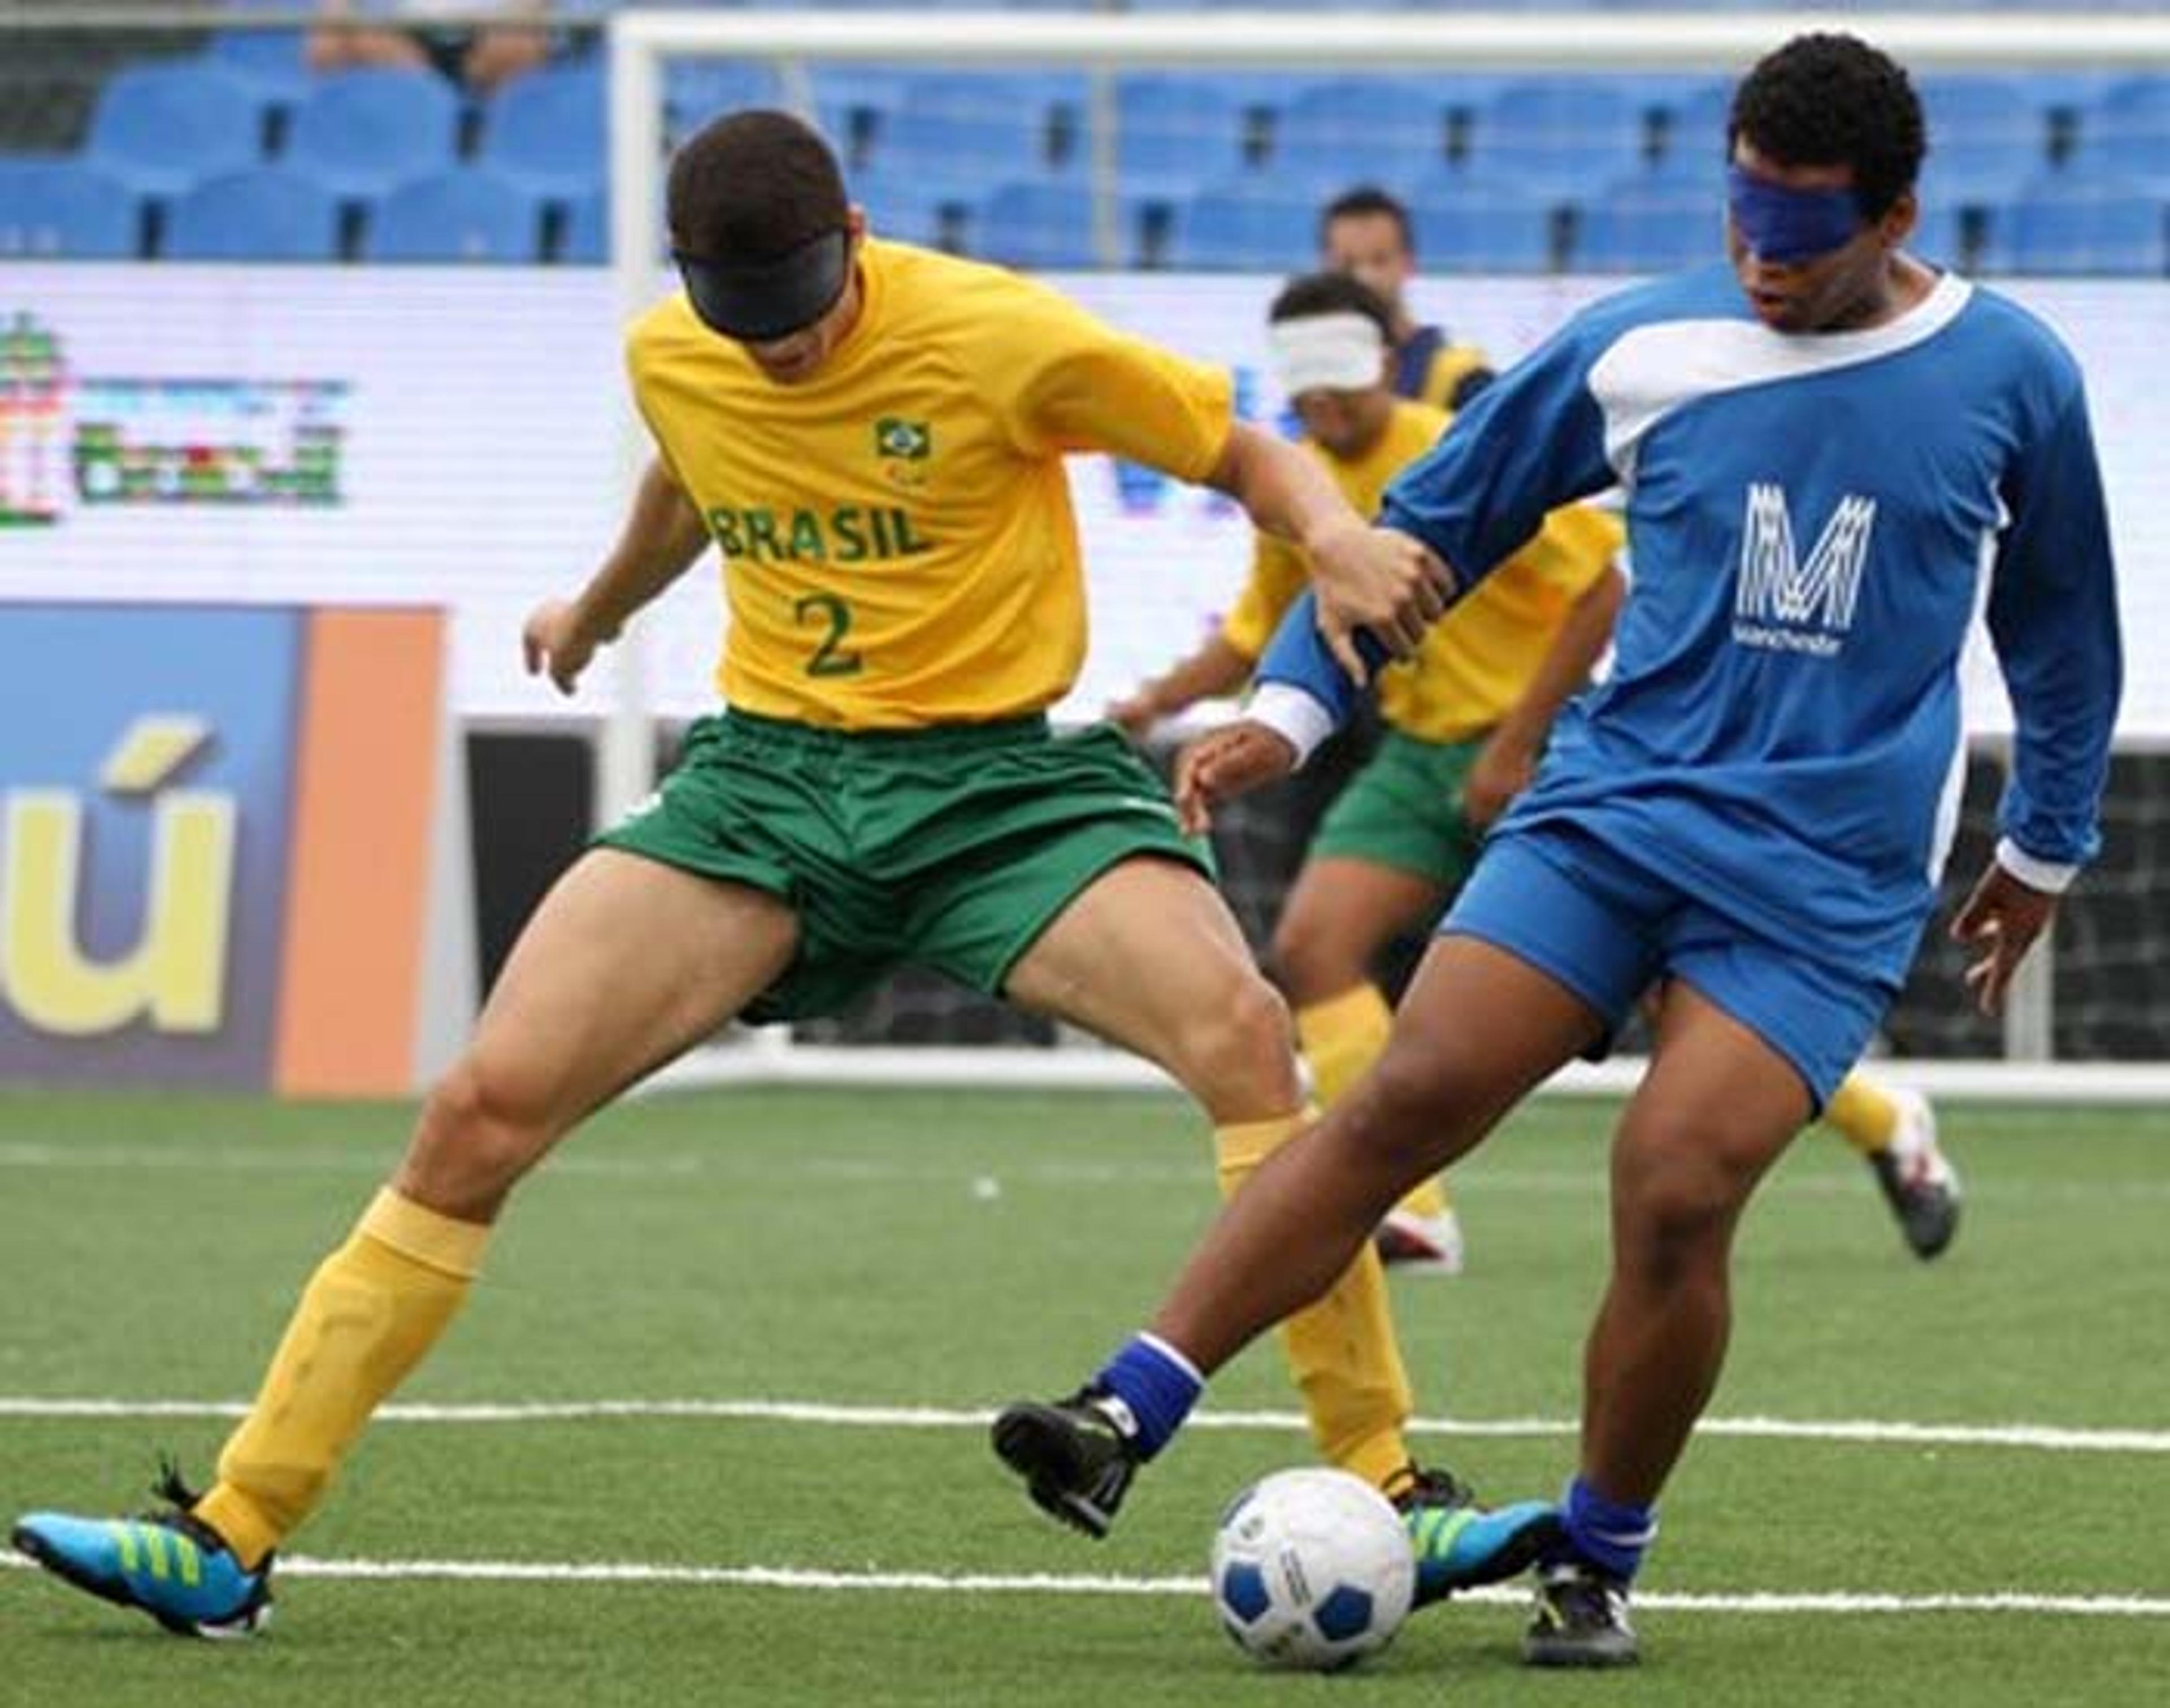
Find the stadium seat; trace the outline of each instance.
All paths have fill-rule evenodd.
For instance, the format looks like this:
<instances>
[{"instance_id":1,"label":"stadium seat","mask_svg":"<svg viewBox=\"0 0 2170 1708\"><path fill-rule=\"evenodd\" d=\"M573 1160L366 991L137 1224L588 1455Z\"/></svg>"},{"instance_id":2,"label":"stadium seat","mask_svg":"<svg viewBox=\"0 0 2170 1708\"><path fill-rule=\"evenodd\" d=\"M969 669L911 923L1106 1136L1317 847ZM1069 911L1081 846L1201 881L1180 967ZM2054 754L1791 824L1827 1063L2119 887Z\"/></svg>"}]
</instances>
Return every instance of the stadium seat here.
<instances>
[{"instance_id":1,"label":"stadium seat","mask_svg":"<svg viewBox=\"0 0 2170 1708\"><path fill-rule=\"evenodd\" d=\"M245 168L259 159L261 120L257 99L247 83L218 67L195 61L126 68L112 78L99 93L83 152L88 163L124 181L137 194L161 198L177 195L206 177Z\"/></svg>"},{"instance_id":2,"label":"stadium seat","mask_svg":"<svg viewBox=\"0 0 2170 1708\"><path fill-rule=\"evenodd\" d=\"M1312 263L1317 241L1318 206L1311 197L1292 198L1264 185L1254 187L1240 182L1204 191L1174 208L1168 259L1173 266L1285 272L1303 269Z\"/></svg>"},{"instance_id":3,"label":"stadium seat","mask_svg":"<svg viewBox=\"0 0 2170 1708\"><path fill-rule=\"evenodd\" d=\"M666 136L673 141L681 140L718 115L746 107L773 107L782 103L782 93L773 66L765 62L703 59L671 59L665 63L663 81Z\"/></svg>"},{"instance_id":4,"label":"stadium seat","mask_svg":"<svg viewBox=\"0 0 2170 1708\"><path fill-rule=\"evenodd\" d=\"M567 208L559 245L559 260L566 263L595 265L607 262L609 252L609 203L606 191L599 189L574 200Z\"/></svg>"},{"instance_id":5,"label":"stadium seat","mask_svg":"<svg viewBox=\"0 0 2170 1708\"><path fill-rule=\"evenodd\" d=\"M968 204L933 188L911 174L872 168L854 174L847 185L853 200L867 211L872 235L930 247L939 247L956 234L962 211Z\"/></svg>"},{"instance_id":6,"label":"stadium seat","mask_svg":"<svg viewBox=\"0 0 2170 1708\"><path fill-rule=\"evenodd\" d=\"M72 158L0 158L0 259L126 259L138 254L141 222L139 205L126 185L94 167Z\"/></svg>"},{"instance_id":7,"label":"stadium seat","mask_svg":"<svg viewBox=\"0 0 2170 1708\"><path fill-rule=\"evenodd\" d=\"M2032 180L2015 198L1991 210L1982 270L2039 276L2163 275L2170 258L2165 204L2159 196L2124 180L2052 173Z\"/></svg>"},{"instance_id":8,"label":"stadium seat","mask_svg":"<svg viewBox=\"0 0 2170 1708\"><path fill-rule=\"evenodd\" d=\"M206 62L249 84L261 104L291 109L306 95L313 78L306 58L306 36L302 31L290 29L222 29L211 36L204 51Z\"/></svg>"},{"instance_id":9,"label":"stadium seat","mask_svg":"<svg viewBox=\"0 0 2170 1708\"><path fill-rule=\"evenodd\" d=\"M1734 88L1729 83L1698 86L1660 107L1659 154L1652 167L1656 176L1676 183L1722 184L1726 161L1726 135Z\"/></svg>"},{"instance_id":10,"label":"stadium seat","mask_svg":"<svg viewBox=\"0 0 2170 1708\"><path fill-rule=\"evenodd\" d=\"M1419 263L1430 273L1464 273L1486 271L1528 272L1550 270L1553 261L1553 215L1547 197L1529 186L1481 178L1443 174L1419 185L1411 203L1411 215Z\"/></svg>"},{"instance_id":11,"label":"stadium seat","mask_svg":"<svg viewBox=\"0 0 2170 1708\"><path fill-rule=\"evenodd\" d=\"M484 168L460 168L401 184L371 210L363 246L364 255L371 260L410 262L479 261L526 264L538 260L539 201L518 182Z\"/></svg>"},{"instance_id":12,"label":"stadium seat","mask_svg":"<svg viewBox=\"0 0 2170 1708\"><path fill-rule=\"evenodd\" d=\"M1601 81L1588 79L1531 80L1504 88L1489 104L1471 131L1468 169L1481 176L1527 184L1558 194L1625 175L1640 167L1644 149L1644 123L1640 114L1625 94Z\"/></svg>"},{"instance_id":13,"label":"stadium seat","mask_svg":"<svg viewBox=\"0 0 2170 1708\"><path fill-rule=\"evenodd\" d=\"M1351 78L1314 85L1296 98L1283 110L1275 126L1270 169L1282 181L1329 193L1360 181L1402 188L1447 165L1447 112L1435 91L1398 80Z\"/></svg>"},{"instance_id":14,"label":"stadium seat","mask_svg":"<svg viewBox=\"0 0 2170 1708\"><path fill-rule=\"evenodd\" d=\"M1186 196L1243 169L1243 120L1237 97L1220 82L1203 78L1139 76L1123 78L1115 91L1115 149L1120 179L1125 192L1144 196Z\"/></svg>"},{"instance_id":15,"label":"stadium seat","mask_svg":"<svg viewBox=\"0 0 2170 1708\"><path fill-rule=\"evenodd\" d=\"M1724 254L1724 201L1715 186L1697 186L1674 178L1638 174L1609 184L1598 199L1578 205L1571 266L1577 271L1651 273L1676 270L1718 260Z\"/></svg>"},{"instance_id":16,"label":"stadium seat","mask_svg":"<svg viewBox=\"0 0 2170 1708\"><path fill-rule=\"evenodd\" d=\"M2001 78L1926 79L1921 88L1930 145L1925 174L1932 176L1941 195L1965 206L2002 200L2048 165L2048 127L2045 115L2016 82Z\"/></svg>"},{"instance_id":17,"label":"stadium seat","mask_svg":"<svg viewBox=\"0 0 2170 1708\"><path fill-rule=\"evenodd\" d=\"M2078 139L2071 166L2092 175L2111 175L2127 179L2158 189L2170 188L2170 77L2157 77L2119 83L2078 115Z\"/></svg>"},{"instance_id":18,"label":"stadium seat","mask_svg":"<svg viewBox=\"0 0 2170 1708\"><path fill-rule=\"evenodd\" d=\"M356 69L322 78L295 113L285 163L316 178L337 197L372 201L399 183L452 165L458 122L458 101L445 82L432 72L393 69Z\"/></svg>"},{"instance_id":19,"label":"stadium seat","mask_svg":"<svg viewBox=\"0 0 2170 1708\"><path fill-rule=\"evenodd\" d=\"M606 160L605 98L601 73L590 66L540 69L512 79L498 90L484 110L480 163L533 196L567 201L588 192L602 181Z\"/></svg>"},{"instance_id":20,"label":"stadium seat","mask_svg":"<svg viewBox=\"0 0 2170 1708\"><path fill-rule=\"evenodd\" d=\"M1088 269L1103 264L1095 243L1095 199L1090 188L1080 181L1018 180L999 187L981 204L973 224L975 254L1007 265L1028 269ZM1120 196L1115 211L1117 247L1112 262L1120 267L1136 265L1138 211L1135 200Z\"/></svg>"},{"instance_id":21,"label":"stadium seat","mask_svg":"<svg viewBox=\"0 0 2170 1708\"><path fill-rule=\"evenodd\" d=\"M329 261L338 258L339 213L334 195L309 176L281 167L256 167L210 179L176 201L169 210L163 248L164 256L179 260L246 261Z\"/></svg>"},{"instance_id":22,"label":"stadium seat","mask_svg":"<svg viewBox=\"0 0 2170 1708\"><path fill-rule=\"evenodd\" d=\"M975 202L1002 183L1050 165L1050 109L1061 96L1062 83L1043 77L991 75L924 76L908 84L902 105L883 119L871 158L883 171L917 179L930 194Z\"/></svg>"}]
</instances>

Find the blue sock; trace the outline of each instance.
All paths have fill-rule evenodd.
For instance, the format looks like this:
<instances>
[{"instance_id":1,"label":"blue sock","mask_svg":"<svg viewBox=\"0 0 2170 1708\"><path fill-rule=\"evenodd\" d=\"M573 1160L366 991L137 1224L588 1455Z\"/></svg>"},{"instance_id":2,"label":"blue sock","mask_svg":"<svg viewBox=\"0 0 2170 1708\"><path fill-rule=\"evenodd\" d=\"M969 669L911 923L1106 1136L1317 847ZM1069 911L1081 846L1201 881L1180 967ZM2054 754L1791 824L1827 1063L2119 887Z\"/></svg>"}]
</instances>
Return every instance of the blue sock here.
<instances>
[{"instance_id":1,"label":"blue sock","mask_svg":"<svg viewBox=\"0 0 2170 1708\"><path fill-rule=\"evenodd\" d=\"M1204 1378L1180 1352L1157 1336L1141 1332L1126 1343L1094 1378L1094 1385L1121 1402L1136 1424L1133 1443L1141 1460L1150 1460L1174 1435L1204 1390Z\"/></svg>"},{"instance_id":2,"label":"blue sock","mask_svg":"<svg viewBox=\"0 0 2170 1708\"><path fill-rule=\"evenodd\" d=\"M1613 1502L1595 1491L1579 1475L1569 1485L1560 1510L1568 1541L1577 1554L1622 1582L1633 1579L1658 1529L1654 1512L1651 1507Z\"/></svg>"}]
</instances>

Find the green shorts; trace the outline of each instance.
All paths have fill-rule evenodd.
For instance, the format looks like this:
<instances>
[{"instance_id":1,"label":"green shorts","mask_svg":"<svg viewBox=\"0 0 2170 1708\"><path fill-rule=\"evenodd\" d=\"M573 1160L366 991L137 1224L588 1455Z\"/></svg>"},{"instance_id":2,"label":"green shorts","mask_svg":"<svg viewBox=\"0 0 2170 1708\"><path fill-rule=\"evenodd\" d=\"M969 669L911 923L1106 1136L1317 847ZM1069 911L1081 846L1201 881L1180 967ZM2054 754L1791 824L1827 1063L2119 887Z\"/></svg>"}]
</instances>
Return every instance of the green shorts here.
<instances>
[{"instance_id":1,"label":"green shorts","mask_svg":"<svg viewBox=\"0 0 2170 1708\"><path fill-rule=\"evenodd\" d=\"M1109 868L1133 855L1167 856L1214 875L1206 846L1182 834L1166 788L1111 725L1055 735L1042 717L901 732L837 733L731 711L693 724L680 760L654 797L596 841L703 875L743 883L779 897L798 913L802 938L794 963L746 1012L756 1023L814 1017L838 1012L902 964L925 966L987 993L998 994L1014 964L1067 903Z\"/></svg>"},{"instance_id":2,"label":"green shorts","mask_svg":"<svg viewBox=\"0 0 2170 1708\"><path fill-rule=\"evenodd\" d=\"M1310 859L1330 857L1360 860L1416 875L1449 890L1459 887L1473 865L1483 838L1467 823L1462 793L1468 771L1485 738L1449 743L1426 742L1388 728L1374 758L1350 779L1326 815L1307 852Z\"/></svg>"}]
</instances>

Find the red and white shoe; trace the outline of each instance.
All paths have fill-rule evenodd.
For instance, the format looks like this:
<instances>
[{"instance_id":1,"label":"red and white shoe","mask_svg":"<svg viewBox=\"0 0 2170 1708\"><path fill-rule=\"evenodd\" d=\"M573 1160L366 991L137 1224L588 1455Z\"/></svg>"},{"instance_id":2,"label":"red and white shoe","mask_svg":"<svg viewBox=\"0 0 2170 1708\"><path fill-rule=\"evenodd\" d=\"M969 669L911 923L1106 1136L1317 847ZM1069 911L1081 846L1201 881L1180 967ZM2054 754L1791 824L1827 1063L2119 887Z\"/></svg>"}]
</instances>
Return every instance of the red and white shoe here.
<instances>
[{"instance_id":1,"label":"red and white shoe","mask_svg":"<svg viewBox=\"0 0 2170 1708\"><path fill-rule=\"evenodd\" d=\"M1414 1273L1453 1277L1463 1272L1466 1253L1464 1237L1458 1217L1451 1207L1437 1216L1419 1215L1398 1205L1382 1221L1373 1240L1382 1262L1387 1266Z\"/></svg>"}]
</instances>

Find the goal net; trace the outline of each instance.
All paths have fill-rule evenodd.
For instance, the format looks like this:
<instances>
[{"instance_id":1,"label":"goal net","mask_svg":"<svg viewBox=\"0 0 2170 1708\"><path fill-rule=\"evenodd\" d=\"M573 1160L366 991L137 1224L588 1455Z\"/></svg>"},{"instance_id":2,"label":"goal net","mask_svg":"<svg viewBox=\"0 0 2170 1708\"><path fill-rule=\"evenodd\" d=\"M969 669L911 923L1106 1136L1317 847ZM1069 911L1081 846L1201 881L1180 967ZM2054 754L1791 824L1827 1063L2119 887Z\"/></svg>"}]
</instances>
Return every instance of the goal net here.
<instances>
[{"instance_id":1,"label":"goal net","mask_svg":"<svg viewBox=\"0 0 2170 1708\"><path fill-rule=\"evenodd\" d=\"M2087 367L2117 531L2130 661L2103 863L2083 881L2001 1024L1967 1010L1955 952L1934 924L1884 1041L1916 1084L2023 1095L2170 1095L2170 961L2156 934L2170 886L2170 668L2150 668L2170 629L2170 522L2153 496L2170 485L2170 343L2152 334L2170 301L2160 202L2151 236L2119 223L2098 167L2135 122L2129 85L2170 75L2170 19L2138 13L1766 15L1720 13L747 12L621 11L609 22L610 249L618 307L628 319L670 286L660 266L660 175L671 142L735 106L791 107L824 130L877 233L1042 272L1106 318L1234 370L1243 413L1271 422L1285 412L1262 359L1264 307L1285 276L1314 266L1320 207L1358 184L1384 187L1411 209L1419 268L1411 307L1504 366L1622 277L1714 259L1729 84L1761 52L1823 20L1893 51L1923 87L1932 137L1918 249L1930 259L1996 280L2058 326ZM1092 588L1092 659L1057 719L1077 721L1190 650L1229 604L1248 560L1242 517L1226 501L1102 458L1072 465ZM906 973L847 1017L733 1038L696 1054L673 1077L927 1078L969 1083L1150 1083L1130 1059L930 977ZM650 786L658 731L705 709L714 584L694 576L627 637L602 750L601 812L614 815ZM1331 773L1243 802L1216 833L1229 894L1262 949ZM1986 655L1971 666L1973 758L1953 884L1980 867L2003 772L2010 720ZM628 483L649 450L628 409L623 442ZM1632 1063L1574 1083L1617 1085Z\"/></svg>"}]
</instances>

